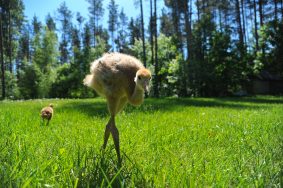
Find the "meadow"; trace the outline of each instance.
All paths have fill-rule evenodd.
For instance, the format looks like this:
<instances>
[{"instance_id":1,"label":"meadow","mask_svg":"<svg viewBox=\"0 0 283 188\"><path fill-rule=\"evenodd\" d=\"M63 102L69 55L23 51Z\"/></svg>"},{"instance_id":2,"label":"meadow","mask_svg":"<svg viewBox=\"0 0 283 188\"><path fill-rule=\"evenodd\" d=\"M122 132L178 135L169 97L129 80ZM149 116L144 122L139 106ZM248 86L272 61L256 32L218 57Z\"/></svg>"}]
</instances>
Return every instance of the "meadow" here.
<instances>
[{"instance_id":1,"label":"meadow","mask_svg":"<svg viewBox=\"0 0 283 188\"><path fill-rule=\"evenodd\" d=\"M104 129L109 117L104 99L100 98L90 99L59 99L16 101L0 101L0 187L208 187L281 187L283 183L283 97L259 96L239 98L180 98L146 99L144 104L137 108L129 106L117 117L116 121L120 134L120 140L122 156L122 163L119 167L112 139L111 137L105 151L100 151L103 140ZM42 124L39 114L40 109L53 102L55 112L54 117L48 126Z\"/></svg>"}]
</instances>

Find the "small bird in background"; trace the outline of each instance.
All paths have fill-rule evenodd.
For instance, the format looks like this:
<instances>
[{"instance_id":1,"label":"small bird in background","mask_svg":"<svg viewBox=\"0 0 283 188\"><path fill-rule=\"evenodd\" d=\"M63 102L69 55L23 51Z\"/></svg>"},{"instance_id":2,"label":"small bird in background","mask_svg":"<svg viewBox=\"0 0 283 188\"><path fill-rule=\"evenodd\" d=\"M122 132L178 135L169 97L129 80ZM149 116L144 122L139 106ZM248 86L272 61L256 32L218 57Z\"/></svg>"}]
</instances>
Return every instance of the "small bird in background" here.
<instances>
[{"instance_id":1,"label":"small bird in background","mask_svg":"<svg viewBox=\"0 0 283 188\"><path fill-rule=\"evenodd\" d=\"M48 125L50 120L51 120L52 117L54 112L53 108L53 104L51 104L47 107L44 107L41 111L41 115L43 122L46 118L47 122L46 126L47 125Z\"/></svg>"}]
</instances>

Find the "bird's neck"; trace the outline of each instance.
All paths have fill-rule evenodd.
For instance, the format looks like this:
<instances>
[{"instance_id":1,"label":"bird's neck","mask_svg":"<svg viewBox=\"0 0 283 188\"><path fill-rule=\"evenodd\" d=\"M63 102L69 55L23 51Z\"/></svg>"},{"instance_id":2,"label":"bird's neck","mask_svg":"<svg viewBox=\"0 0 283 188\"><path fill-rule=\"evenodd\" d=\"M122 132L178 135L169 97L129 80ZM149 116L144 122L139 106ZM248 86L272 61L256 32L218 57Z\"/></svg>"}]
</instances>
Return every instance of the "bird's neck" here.
<instances>
[{"instance_id":1,"label":"bird's neck","mask_svg":"<svg viewBox=\"0 0 283 188\"><path fill-rule=\"evenodd\" d=\"M129 102L133 105L138 106L142 104L144 99L144 90L140 88L136 85L133 93L131 97L130 98Z\"/></svg>"}]
</instances>

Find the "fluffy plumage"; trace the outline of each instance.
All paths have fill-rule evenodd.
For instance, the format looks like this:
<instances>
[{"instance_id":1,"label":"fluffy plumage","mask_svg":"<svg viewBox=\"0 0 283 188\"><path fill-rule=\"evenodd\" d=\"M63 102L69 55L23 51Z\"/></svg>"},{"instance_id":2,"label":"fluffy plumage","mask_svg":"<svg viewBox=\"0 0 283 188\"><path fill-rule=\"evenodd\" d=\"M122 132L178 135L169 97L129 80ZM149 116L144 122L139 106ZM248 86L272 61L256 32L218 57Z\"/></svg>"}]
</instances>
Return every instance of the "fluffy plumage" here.
<instances>
[{"instance_id":1,"label":"fluffy plumage","mask_svg":"<svg viewBox=\"0 0 283 188\"><path fill-rule=\"evenodd\" d=\"M44 107L41 111L41 115L42 119L45 119L49 121L52 119L53 114L54 110L53 112L53 106L51 103L48 107Z\"/></svg>"},{"instance_id":2,"label":"fluffy plumage","mask_svg":"<svg viewBox=\"0 0 283 188\"><path fill-rule=\"evenodd\" d=\"M83 82L86 86L93 88L99 95L103 96L107 99L108 107L111 117L108 123L107 123L105 131L103 148L105 148L110 134L111 133L113 137L118 159L120 162L119 135L118 130L115 125L115 115L120 111L121 111L126 103L129 103L136 106L141 105L144 99L144 91L148 90L149 82L151 78L151 74L149 70L145 68L139 60L131 56L119 53L107 53L100 58L93 62L90 69L90 74L86 76Z\"/></svg>"}]
</instances>

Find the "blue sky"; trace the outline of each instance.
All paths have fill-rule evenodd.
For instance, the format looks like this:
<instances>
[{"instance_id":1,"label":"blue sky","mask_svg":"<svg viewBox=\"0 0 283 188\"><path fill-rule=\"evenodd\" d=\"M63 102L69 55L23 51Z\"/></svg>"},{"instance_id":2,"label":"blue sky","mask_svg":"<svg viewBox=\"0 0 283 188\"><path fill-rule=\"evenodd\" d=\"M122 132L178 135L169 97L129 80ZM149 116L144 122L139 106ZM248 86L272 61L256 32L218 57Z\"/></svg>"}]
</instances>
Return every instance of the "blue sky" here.
<instances>
[{"instance_id":1,"label":"blue sky","mask_svg":"<svg viewBox=\"0 0 283 188\"><path fill-rule=\"evenodd\" d=\"M34 15L36 15L43 22L45 22L45 18L48 13L49 13L53 16L54 16L56 11L60 5L64 0L50 0L46 1L32 0L23 0L25 7L25 16L26 14L28 20L31 20ZM76 12L80 12L83 17L88 18L88 3L84 0L65 0L65 1L68 7L74 14L75 16ZM132 17L136 18L140 13L140 11L139 7L135 7L134 4L134 0L116 0L116 4L120 5L119 6L119 12L124 7L124 11L129 18ZM103 22L104 27L107 28L108 13L107 9L107 5L108 5L110 0L104 0L103 2L105 10ZM146 28L148 23L149 17L149 1L143 1L144 2L145 22L145 26ZM160 0L158 4L158 12L160 15L161 10L164 5L162 0Z\"/></svg>"}]
</instances>

